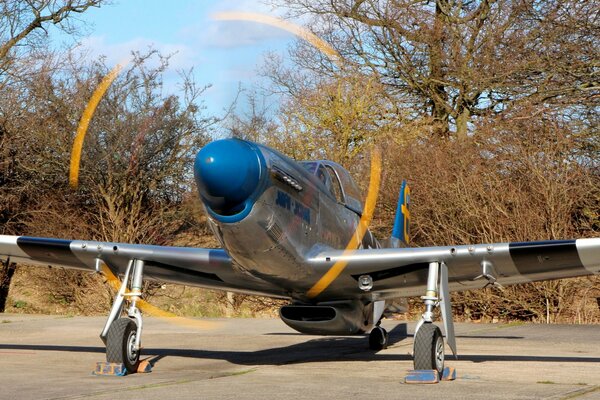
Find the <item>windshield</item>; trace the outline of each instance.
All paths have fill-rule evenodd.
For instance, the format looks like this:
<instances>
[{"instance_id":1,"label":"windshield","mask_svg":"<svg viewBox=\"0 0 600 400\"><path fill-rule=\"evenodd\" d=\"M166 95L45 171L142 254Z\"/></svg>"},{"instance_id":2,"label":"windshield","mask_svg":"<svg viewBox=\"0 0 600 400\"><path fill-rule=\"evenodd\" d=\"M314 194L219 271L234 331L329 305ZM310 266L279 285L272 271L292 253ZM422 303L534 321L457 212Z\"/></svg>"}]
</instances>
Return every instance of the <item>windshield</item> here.
<instances>
[{"instance_id":1,"label":"windshield","mask_svg":"<svg viewBox=\"0 0 600 400\"><path fill-rule=\"evenodd\" d=\"M318 162L310 161L300 161L299 164L304 167L307 171L314 175L319 164Z\"/></svg>"},{"instance_id":2,"label":"windshield","mask_svg":"<svg viewBox=\"0 0 600 400\"><path fill-rule=\"evenodd\" d=\"M338 201L352 206L354 208L362 209L362 205L360 201L360 192L348 171L338 164L330 161L303 161L299 163L308 171L312 174L318 177L325 186Z\"/></svg>"},{"instance_id":3,"label":"windshield","mask_svg":"<svg viewBox=\"0 0 600 400\"><path fill-rule=\"evenodd\" d=\"M351 176L349 172L340 165L336 163L327 161L327 165L335 171L338 177L344 193L345 197L351 197L355 199L360 202L361 195L359 190Z\"/></svg>"}]
</instances>

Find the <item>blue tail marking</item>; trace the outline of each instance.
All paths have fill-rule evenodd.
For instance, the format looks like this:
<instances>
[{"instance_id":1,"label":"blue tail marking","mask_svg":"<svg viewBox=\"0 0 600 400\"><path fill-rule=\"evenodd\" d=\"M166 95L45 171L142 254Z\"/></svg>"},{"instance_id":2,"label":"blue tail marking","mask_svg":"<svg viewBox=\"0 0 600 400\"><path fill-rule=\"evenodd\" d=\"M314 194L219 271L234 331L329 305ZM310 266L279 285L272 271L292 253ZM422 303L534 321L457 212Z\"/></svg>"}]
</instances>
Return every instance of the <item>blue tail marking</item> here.
<instances>
[{"instance_id":1,"label":"blue tail marking","mask_svg":"<svg viewBox=\"0 0 600 400\"><path fill-rule=\"evenodd\" d=\"M408 246L410 238L410 189L406 181L403 179L400 190L396 213L394 225L393 227L391 240L395 247L404 247Z\"/></svg>"}]
</instances>

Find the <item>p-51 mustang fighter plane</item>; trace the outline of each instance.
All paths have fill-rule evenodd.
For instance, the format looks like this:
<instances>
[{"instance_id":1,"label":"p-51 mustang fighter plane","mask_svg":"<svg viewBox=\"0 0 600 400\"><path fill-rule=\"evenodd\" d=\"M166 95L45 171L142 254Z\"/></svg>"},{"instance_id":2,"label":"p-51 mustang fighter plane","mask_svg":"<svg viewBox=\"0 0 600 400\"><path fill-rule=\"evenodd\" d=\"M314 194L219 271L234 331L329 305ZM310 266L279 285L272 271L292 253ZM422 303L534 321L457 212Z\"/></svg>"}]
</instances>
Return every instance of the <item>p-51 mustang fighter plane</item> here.
<instances>
[{"instance_id":1,"label":"p-51 mustang fighter plane","mask_svg":"<svg viewBox=\"0 0 600 400\"><path fill-rule=\"evenodd\" d=\"M511 284L600 273L600 238L541 242L489 244L419 248L407 248L409 217L409 190L402 186L393 233L388 248L383 248L368 230L359 239L359 248L353 251L343 250L357 232L362 210L359 192L349 173L338 164L328 161L297 162L265 146L237 139L224 139L207 144L197 155L194 167L195 179L214 234L222 245L222 249L200 249L13 236L0 236L0 254L11 261L99 271L106 267L124 278L101 336L107 346L107 361L123 363L130 372L136 371L141 349L142 316L136 303L141 294L144 279L156 280L289 299L290 303L280 309L280 317L287 325L302 333L329 335L354 335L369 332L369 346L375 350L385 348L388 334L379 324L387 305L395 299L421 295L426 307L417 326L414 342L414 368L443 371L444 341L440 328L433 324L435 308L440 306L447 343L455 355L456 348L449 292L479 288L489 284ZM341 273L315 291L314 286L335 266L342 265ZM126 316L121 318L126 301Z\"/></svg>"}]
</instances>

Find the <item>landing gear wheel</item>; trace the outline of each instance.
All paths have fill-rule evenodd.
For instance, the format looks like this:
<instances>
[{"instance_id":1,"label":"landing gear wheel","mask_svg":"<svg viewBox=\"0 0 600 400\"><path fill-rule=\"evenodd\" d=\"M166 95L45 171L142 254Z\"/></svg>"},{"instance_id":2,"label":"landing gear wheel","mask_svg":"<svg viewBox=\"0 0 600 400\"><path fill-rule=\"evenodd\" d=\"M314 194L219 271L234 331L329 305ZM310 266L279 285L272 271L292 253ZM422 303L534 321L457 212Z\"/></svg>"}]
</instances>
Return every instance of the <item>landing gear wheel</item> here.
<instances>
[{"instance_id":1,"label":"landing gear wheel","mask_svg":"<svg viewBox=\"0 0 600 400\"><path fill-rule=\"evenodd\" d=\"M369 346L371 350L379 351L387 347L388 338L388 334L386 330L380 326L376 326L369 334Z\"/></svg>"},{"instance_id":2,"label":"landing gear wheel","mask_svg":"<svg viewBox=\"0 0 600 400\"><path fill-rule=\"evenodd\" d=\"M137 333L137 324L133 320L126 318L120 318L112 323L107 335L106 350L106 356L107 362L114 363L121 363L125 365L128 373L132 373L136 372L139 364L140 350L134 350Z\"/></svg>"},{"instance_id":3,"label":"landing gear wheel","mask_svg":"<svg viewBox=\"0 0 600 400\"><path fill-rule=\"evenodd\" d=\"M420 328L415 336L414 349L414 370L437 370L440 376L442 375L444 367L444 344L443 337L439 328L435 325L431 323L424 323Z\"/></svg>"}]
</instances>

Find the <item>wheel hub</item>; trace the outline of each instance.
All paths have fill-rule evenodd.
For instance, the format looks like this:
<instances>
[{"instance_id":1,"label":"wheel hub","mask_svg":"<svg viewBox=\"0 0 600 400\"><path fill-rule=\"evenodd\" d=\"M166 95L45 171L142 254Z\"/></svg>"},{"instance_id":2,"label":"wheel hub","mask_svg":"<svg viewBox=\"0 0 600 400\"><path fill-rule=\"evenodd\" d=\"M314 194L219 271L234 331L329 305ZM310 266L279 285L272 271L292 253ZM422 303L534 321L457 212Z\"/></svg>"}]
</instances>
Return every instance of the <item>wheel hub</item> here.
<instances>
[{"instance_id":1,"label":"wheel hub","mask_svg":"<svg viewBox=\"0 0 600 400\"><path fill-rule=\"evenodd\" d=\"M130 332L127 341L127 357L131 364L135 364L137 360L138 355L138 351L135 346L136 337L136 333L137 332L134 331Z\"/></svg>"},{"instance_id":2,"label":"wheel hub","mask_svg":"<svg viewBox=\"0 0 600 400\"><path fill-rule=\"evenodd\" d=\"M435 348L435 360L436 368L439 372L443 369L444 361L444 343L442 337L438 337Z\"/></svg>"}]
</instances>

